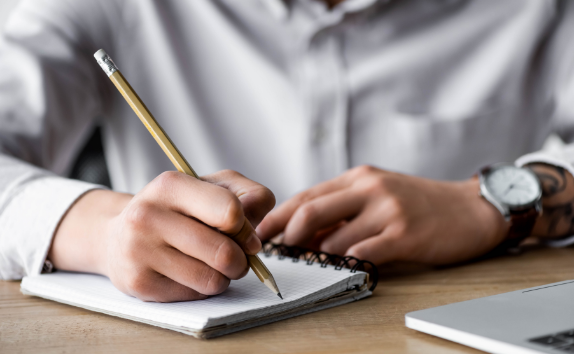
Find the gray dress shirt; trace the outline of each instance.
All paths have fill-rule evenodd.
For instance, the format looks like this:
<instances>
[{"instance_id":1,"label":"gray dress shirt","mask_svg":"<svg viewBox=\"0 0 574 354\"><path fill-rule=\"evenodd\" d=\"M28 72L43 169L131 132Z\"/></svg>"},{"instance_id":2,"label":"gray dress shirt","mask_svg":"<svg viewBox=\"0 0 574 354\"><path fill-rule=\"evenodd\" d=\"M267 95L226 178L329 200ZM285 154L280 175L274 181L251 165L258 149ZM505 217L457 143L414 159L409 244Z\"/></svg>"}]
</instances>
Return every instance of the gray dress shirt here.
<instances>
[{"instance_id":1,"label":"gray dress shirt","mask_svg":"<svg viewBox=\"0 0 574 354\"><path fill-rule=\"evenodd\" d=\"M572 146L536 154L549 134L557 133L569 143L574 135L574 6L572 1L536 0L440 0L409 1L347 0L331 10L317 0L23 0L11 16L0 41L0 278L13 279L40 272L55 229L65 212L80 195L97 186L64 178L94 124L102 124L105 150L114 190L136 193L156 176L174 168L91 56L100 47L107 51L197 172L204 175L229 167L271 188L279 202L319 182L332 178L355 166L364 164L429 178L453 180L468 178L483 165L503 161L546 161L573 170L574 152Z\"/></svg>"}]
</instances>

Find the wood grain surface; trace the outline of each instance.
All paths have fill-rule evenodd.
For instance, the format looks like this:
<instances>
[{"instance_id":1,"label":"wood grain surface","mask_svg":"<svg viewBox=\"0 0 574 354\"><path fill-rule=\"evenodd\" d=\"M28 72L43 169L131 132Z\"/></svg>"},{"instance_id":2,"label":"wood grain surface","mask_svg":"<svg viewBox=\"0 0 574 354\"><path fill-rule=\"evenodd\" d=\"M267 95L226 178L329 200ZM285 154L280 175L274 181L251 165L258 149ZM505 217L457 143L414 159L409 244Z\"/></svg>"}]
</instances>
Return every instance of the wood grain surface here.
<instances>
[{"instance_id":1,"label":"wood grain surface","mask_svg":"<svg viewBox=\"0 0 574 354\"><path fill-rule=\"evenodd\" d=\"M438 338L411 330L404 326L404 316L407 312L574 278L574 248L566 249L532 249L519 256L512 256L441 269L405 264L395 264L383 267L380 283L372 297L350 304L209 340L200 340L178 333L37 298L21 295L18 282L0 281L0 353L107 353L111 352L134 353L342 353L478 353L478 351Z\"/></svg>"}]
</instances>

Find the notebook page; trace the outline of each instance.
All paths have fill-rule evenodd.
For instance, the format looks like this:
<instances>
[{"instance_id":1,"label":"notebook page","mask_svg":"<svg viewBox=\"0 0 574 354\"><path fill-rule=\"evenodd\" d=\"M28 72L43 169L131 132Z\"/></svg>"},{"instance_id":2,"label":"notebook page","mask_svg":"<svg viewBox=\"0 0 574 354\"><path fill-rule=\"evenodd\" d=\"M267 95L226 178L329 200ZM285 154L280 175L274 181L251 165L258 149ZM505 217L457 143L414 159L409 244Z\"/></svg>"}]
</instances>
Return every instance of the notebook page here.
<instances>
[{"instance_id":1,"label":"notebook page","mask_svg":"<svg viewBox=\"0 0 574 354\"><path fill-rule=\"evenodd\" d=\"M74 305L112 314L122 314L128 317L162 323L176 327L199 329L220 324L237 322L247 319L282 311L337 294L345 290L364 283L366 272L350 273L348 269L336 270L331 266L323 268L318 264L308 265L302 261L294 263L288 258L280 260L275 256L261 258L274 276L284 298L280 299L260 282L252 271L243 279L231 282L230 286L224 293L206 300L163 304L157 303L146 303L126 295L117 290L107 278L97 275L60 272L24 278L21 289L25 292Z\"/></svg>"}]
</instances>

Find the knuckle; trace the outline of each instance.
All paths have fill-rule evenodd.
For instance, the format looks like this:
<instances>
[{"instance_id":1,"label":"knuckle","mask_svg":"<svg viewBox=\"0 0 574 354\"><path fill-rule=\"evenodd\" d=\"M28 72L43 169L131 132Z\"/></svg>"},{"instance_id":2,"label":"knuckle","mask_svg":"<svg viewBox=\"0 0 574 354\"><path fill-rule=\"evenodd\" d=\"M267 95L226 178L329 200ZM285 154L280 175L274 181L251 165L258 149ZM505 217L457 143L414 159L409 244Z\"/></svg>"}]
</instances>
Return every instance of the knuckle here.
<instances>
[{"instance_id":1,"label":"knuckle","mask_svg":"<svg viewBox=\"0 0 574 354\"><path fill-rule=\"evenodd\" d=\"M354 175L359 176L368 176L372 174L376 171L376 168L372 166L368 165L363 165L353 168L351 171Z\"/></svg>"},{"instance_id":2,"label":"knuckle","mask_svg":"<svg viewBox=\"0 0 574 354\"><path fill-rule=\"evenodd\" d=\"M243 176L240 173L234 170L229 169L225 169L220 172L223 174L223 175L232 177L239 176Z\"/></svg>"},{"instance_id":3,"label":"knuckle","mask_svg":"<svg viewBox=\"0 0 574 354\"><path fill-rule=\"evenodd\" d=\"M239 177L244 177L239 172L229 169L225 169L215 173L214 176L217 176L217 179L226 180L231 180L235 179Z\"/></svg>"},{"instance_id":4,"label":"knuckle","mask_svg":"<svg viewBox=\"0 0 574 354\"><path fill-rule=\"evenodd\" d=\"M223 210L225 210L222 217L220 224L223 229L229 230L234 228L238 225L243 221L244 214L242 205L238 198L230 192L228 192L226 200L224 202L225 205Z\"/></svg>"},{"instance_id":5,"label":"knuckle","mask_svg":"<svg viewBox=\"0 0 574 354\"><path fill-rule=\"evenodd\" d=\"M368 258L368 255L362 247L353 246L346 251L347 255L354 257L358 259L365 260L370 260L366 258Z\"/></svg>"},{"instance_id":6,"label":"knuckle","mask_svg":"<svg viewBox=\"0 0 574 354\"><path fill-rule=\"evenodd\" d=\"M398 221L392 226L392 230L386 235L385 236L388 243L395 244L400 243L404 243L407 233L407 228L406 223L402 222L403 221Z\"/></svg>"},{"instance_id":7,"label":"knuckle","mask_svg":"<svg viewBox=\"0 0 574 354\"><path fill-rule=\"evenodd\" d=\"M313 222L318 216L320 212L320 210L312 203L306 203L303 205L296 211L297 217L301 222L306 225Z\"/></svg>"},{"instance_id":8,"label":"knuckle","mask_svg":"<svg viewBox=\"0 0 574 354\"><path fill-rule=\"evenodd\" d=\"M209 267L203 276L204 280L204 287L202 293L206 295L216 295L222 293L228 286L231 281L220 273L210 268Z\"/></svg>"},{"instance_id":9,"label":"knuckle","mask_svg":"<svg viewBox=\"0 0 574 354\"><path fill-rule=\"evenodd\" d=\"M228 271L233 269L236 262L237 256L237 251L230 239L225 239L225 241L220 243L215 253L214 258L214 265L216 269L223 273L228 273Z\"/></svg>"},{"instance_id":10,"label":"knuckle","mask_svg":"<svg viewBox=\"0 0 574 354\"><path fill-rule=\"evenodd\" d=\"M304 203L313 199L313 194L308 190L296 194L293 200L299 204L300 204Z\"/></svg>"},{"instance_id":11,"label":"knuckle","mask_svg":"<svg viewBox=\"0 0 574 354\"><path fill-rule=\"evenodd\" d=\"M154 208L151 203L143 202L138 202L133 205L127 209L126 213L125 220L128 225L130 229L137 231L147 229L151 220L153 220L152 215L154 212Z\"/></svg>"},{"instance_id":12,"label":"knuckle","mask_svg":"<svg viewBox=\"0 0 574 354\"><path fill-rule=\"evenodd\" d=\"M160 193L163 193L168 190L173 188L174 184L181 178L180 173L175 171L167 171L162 173L157 177L153 180L152 184L154 190Z\"/></svg>"},{"instance_id":13,"label":"knuckle","mask_svg":"<svg viewBox=\"0 0 574 354\"><path fill-rule=\"evenodd\" d=\"M367 195L377 195L383 193L387 191L385 179L377 177L371 177L364 179L360 182L360 186Z\"/></svg>"},{"instance_id":14,"label":"knuckle","mask_svg":"<svg viewBox=\"0 0 574 354\"><path fill-rule=\"evenodd\" d=\"M256 197L260 204L260 205L264 206L266 210L272 210L276 203L276 199L274 194L271 190L266 187L262 185L260 185L255 189L254 193Z\"/></svg>"},{"instance_id":15,"label":"knuckle","mask_svg":"<svg viewBox=\"0 0 574 354\"><path fill-rule=\"evenodd\" d=\"M403 201L399 198L394 196L390 196L386 201L386 206L388 210L389 210L391 214L395 215L395 217L399 217L405 214L405 207ZM396 221L400 221L400 219Z\"/></svg>"},{"instance_id":16,"label":"knuckle","mask_svg":"<svg viewBox=\"0 0 574 354\"><path fill-rule=\"evenodd\" d=\"M394 223L393 227L394 233L390 236L392 240L397 241L405 237L408 233L409 229L408 230L409 224L406 218L397 218Z\"/></svg>"}]
</instances>

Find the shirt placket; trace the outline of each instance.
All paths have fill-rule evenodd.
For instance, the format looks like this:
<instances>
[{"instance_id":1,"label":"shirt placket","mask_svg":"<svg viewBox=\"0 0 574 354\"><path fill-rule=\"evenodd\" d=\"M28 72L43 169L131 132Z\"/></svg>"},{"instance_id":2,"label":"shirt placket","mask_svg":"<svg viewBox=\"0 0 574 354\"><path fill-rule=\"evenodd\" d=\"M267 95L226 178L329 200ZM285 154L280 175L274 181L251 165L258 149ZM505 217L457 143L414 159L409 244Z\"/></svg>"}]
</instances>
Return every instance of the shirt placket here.
<instances>
[{"instance_id":1,"label":"shirt placket","mask_svg":"<svg viewBox=\"0 0 574 354\"><path fill-rule=\"evenodd\" d=\"M344 172L348 167L347 144L348 92L345 77L345 67L342 58L342 37L338 34L337 25L340 19L332 19L327 23L319 23L309 34L302 47L302 68L303 73L301 83L310 126L309 142L312 153L312 168L314 172L314 183L330 179Z\"/></svg>"}]
</instances>

